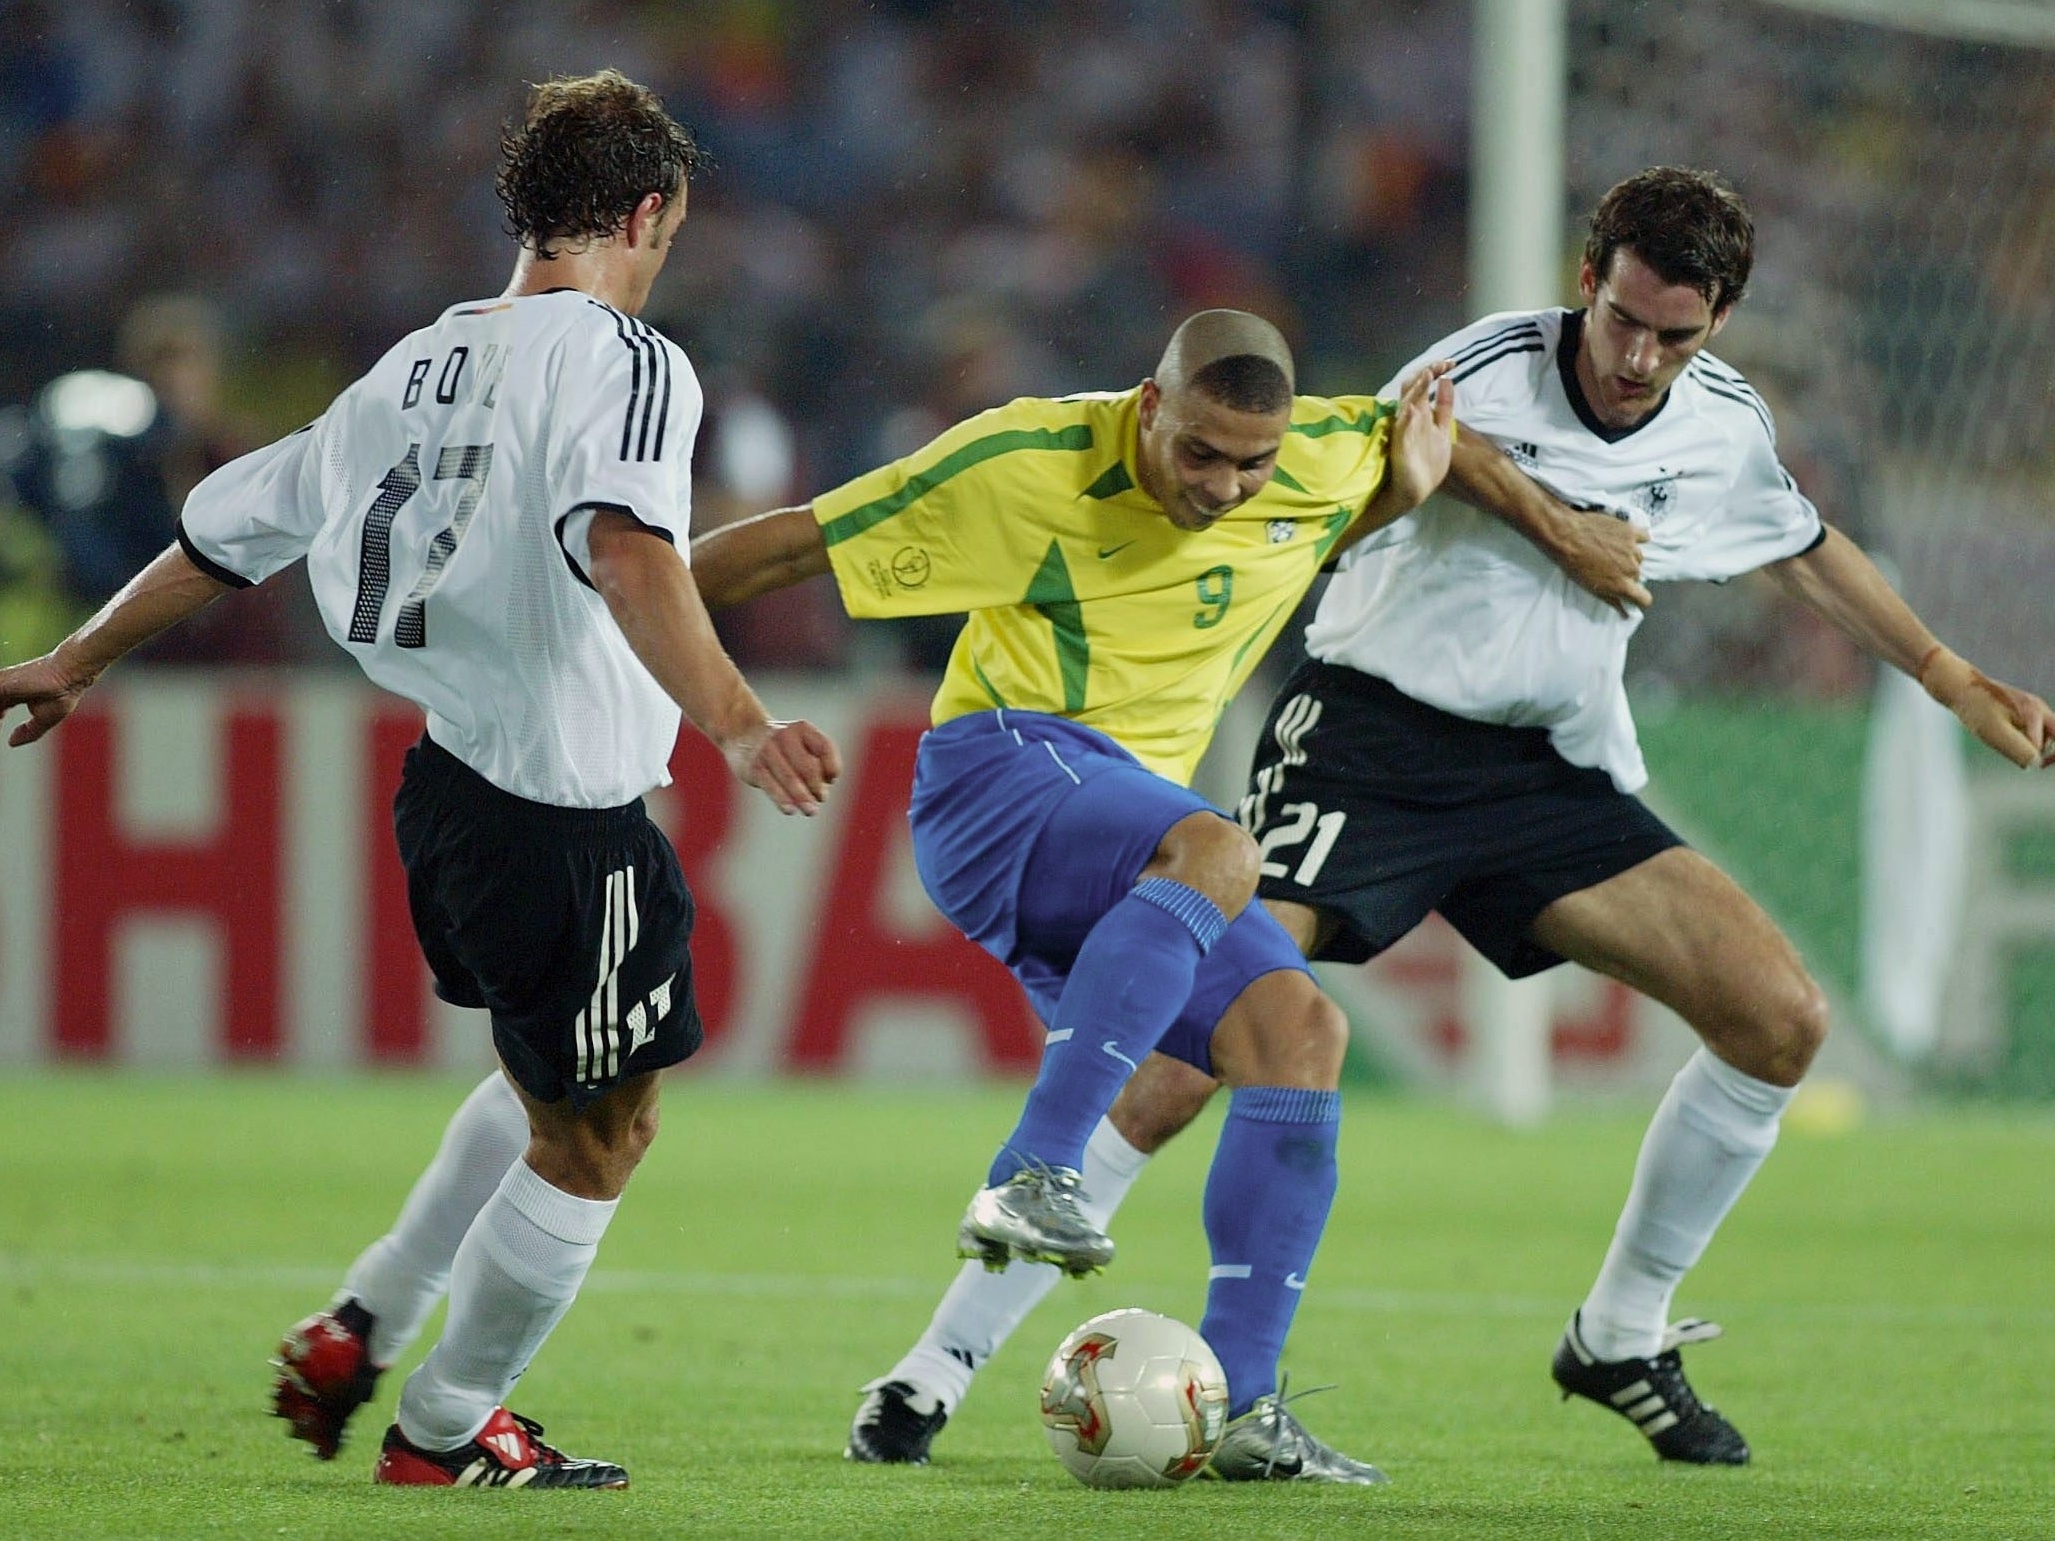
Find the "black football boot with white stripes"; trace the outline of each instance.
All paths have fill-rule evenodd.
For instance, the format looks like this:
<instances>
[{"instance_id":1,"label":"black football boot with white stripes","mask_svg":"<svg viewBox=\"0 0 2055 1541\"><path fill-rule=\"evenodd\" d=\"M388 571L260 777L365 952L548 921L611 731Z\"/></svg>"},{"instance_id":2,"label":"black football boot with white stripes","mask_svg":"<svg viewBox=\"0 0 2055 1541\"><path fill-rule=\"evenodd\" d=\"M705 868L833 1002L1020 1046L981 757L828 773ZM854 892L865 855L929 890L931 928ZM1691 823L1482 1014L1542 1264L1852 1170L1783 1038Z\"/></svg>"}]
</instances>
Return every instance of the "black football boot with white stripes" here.
<instances>
[{"instance_id":1,"label":"black football boot with white stripes","mask_svg":"<svg viewBox=\"0 0 2055 1541\"><path fill-rule=\"evenodd\" d=\"M1581 1334L1580 1314L1574 1315L1553 1358L1552 1374L1565 1400L1576 1394L1627 1417L1651 1443L1660 1459L1688 1464L1740 1466L1748 1463L1751 1451L1741 1433L1714 1408L1701 1402L1684 1377L1679 1350L1685 1344L1704 1342L1722 1335L1718 1325L1692 1318L1679 1321L1667 1329L1656 1357L1601 1361L1587 1347Z\"/></svg>"},{"instance_id":2,"label":"black football boot with white stripes","mask_svg":"<svg viewBox=\"0 0 2055 1541\"><path fill-rule=\"evenodd\" d=\"M927 1465L932 1440L946 1423L949 1415L938 1399L920 1392L914 1385L901 1379L873 1382L863 1388L866 1394L852 1422L844 1454L846 1459L860 1463Z\"/></svg>"}]
</instances>

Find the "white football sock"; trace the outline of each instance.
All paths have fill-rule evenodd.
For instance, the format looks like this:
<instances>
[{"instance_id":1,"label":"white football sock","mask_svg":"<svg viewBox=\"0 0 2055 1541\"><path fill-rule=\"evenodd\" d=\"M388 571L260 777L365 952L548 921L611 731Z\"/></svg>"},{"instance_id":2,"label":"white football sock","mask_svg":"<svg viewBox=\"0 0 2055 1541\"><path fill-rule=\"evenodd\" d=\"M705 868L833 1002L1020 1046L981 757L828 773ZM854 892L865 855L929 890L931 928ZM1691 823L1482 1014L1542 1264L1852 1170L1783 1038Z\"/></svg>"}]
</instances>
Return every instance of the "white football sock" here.
<instances>
[{"instance_id":1,"label":"white football sock","mask_svg":"<svg viewBox=\"0 0 2055 1541\"><path fill-rule=\"evenodd\" d=\"M582 1199L549 1185L524 1160L515 1163L465 1235L452 1267L448 1318L444 1334L402 1390L396 1419L407 1438L426 1450L452 1450L474 1437L572 1303L619 1202Z\"/></svg>"},{"instance_id":2,"label":"white football sock","mask_svg":"<svg viewBox=\"0 0 2055 1541\"><path fill-rule=\"evenodd\" d=\"M447 1286L452 1260L475 1217L528 1146L531 1131L525 1108L502 1073L495 1071L476 1087L450 1120L438 1151L412 1189L391 1231L368 1247L349 1268L337 1302L355 1297L374 1318L368 1349L373 1364L387 1367L411 1343Z\"/></svg>"},{"instance_id":3,"label":"white football sock","mask_svg":"<svg viewBox=\"0 0 2055 1541\"><path fill-rule=\"evenodd\" d=\"M1659 1353L1672 1295L1685 1272L1693 1266L1776 1142L1780 1117L1795 1091L1747 1076L1701 1047L1677 1074L1656 1112L1641 1147L1630 1192L1605 1260L1579 1316L1585 1345L1600 1359L1647 1358Z\"/></svg>"},{"instance_id":4,"label":"white football sock","mask_svg":"<svg viewBox=\"0 0 2055 1541\"><path fill-rule=\"evenodd\" d=\"M988 1272L979 1261L966 1262L942 1298L924 1334L893 1370L864 1389L868 1390L889 1381L904 1381L950 1410L960 1405L976 1372L1005 1341L1062 1276L1054 1265L1014 1263L1001 1273ZM1109 1119L1102 1118L1087 1143L1082 1169L1082 1209L1092 1223L1104 1230L1149 1158L1120 1135ZM929 1411L927 1402L917 1397L917 1411Z\"/></svg>"}]
</instances>

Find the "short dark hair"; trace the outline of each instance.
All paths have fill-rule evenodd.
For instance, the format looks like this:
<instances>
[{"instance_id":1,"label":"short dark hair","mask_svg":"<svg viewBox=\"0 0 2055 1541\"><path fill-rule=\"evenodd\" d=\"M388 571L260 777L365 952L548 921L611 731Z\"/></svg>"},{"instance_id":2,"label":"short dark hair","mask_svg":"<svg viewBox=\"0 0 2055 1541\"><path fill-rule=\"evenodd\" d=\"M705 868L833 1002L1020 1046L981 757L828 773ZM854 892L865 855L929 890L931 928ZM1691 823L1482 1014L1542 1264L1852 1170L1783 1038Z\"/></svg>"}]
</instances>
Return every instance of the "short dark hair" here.
<instances>
[{"instance_id":1,"label":"short dark hair","mask_svg":"<svg viewBox=\"0 0 2055 1541\"><path fill-rule=\"evenodd\" d=\"M1236 411L1269 415L1287 407L1293 398L1292 381L1274 360L1254 354L1236 354L1214 360L1196 372L1187 383L1188 388Z\"/></svg>"},{"instance_id":2,"label":"short dark hair","mask_svg":"<svg viewBox=\"0 0 2055 1541\"><path fill-rule=\"evenodd\" d=\"M1716 313L1741 300L1752 268L1754 227L1743 201L1731 186L1715 172L1656 166L1620 182L1605 194L1593 214L1584 258L1602 283L1615 252L1625 246L1667 284L1688 285L1706 298Z\"/></svg>"},{"instance_id":3,"label":"short dark hair","mask_svg":"<svg viewBox=\"0 0 2055 1541\"><path fill-rule=\"evenodd\" d=\"M552 79L532 88L523 121L506 125L501 134L502 163L495 183L512 237L548 256L551 244L617 234L640 201L653 191L672 201L705 158L688 130L672 119L655 93L610 69L585 77Z\"/></svg>"}]
</instances>

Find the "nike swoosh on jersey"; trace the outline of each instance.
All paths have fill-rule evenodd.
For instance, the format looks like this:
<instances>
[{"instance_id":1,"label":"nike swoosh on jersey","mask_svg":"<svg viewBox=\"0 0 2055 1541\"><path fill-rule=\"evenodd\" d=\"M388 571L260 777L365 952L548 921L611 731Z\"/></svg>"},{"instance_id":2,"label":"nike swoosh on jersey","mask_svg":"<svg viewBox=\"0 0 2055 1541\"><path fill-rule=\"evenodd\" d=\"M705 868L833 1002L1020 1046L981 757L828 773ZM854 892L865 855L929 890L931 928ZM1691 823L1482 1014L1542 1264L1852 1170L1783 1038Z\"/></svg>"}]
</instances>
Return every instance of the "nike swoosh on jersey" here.
<instances>
[{"instance_id":1,"label":"nike swoosh on jersey","mask_svg":"<svg viewBox=\"0 0 2055 1541\"><path fill-rule=\"evenodd\" d=\"M1109 559L1137 542L1138 537L1114 546L1099 549L1098 556L1101 560Z\"/></svg>"}]
</instances>

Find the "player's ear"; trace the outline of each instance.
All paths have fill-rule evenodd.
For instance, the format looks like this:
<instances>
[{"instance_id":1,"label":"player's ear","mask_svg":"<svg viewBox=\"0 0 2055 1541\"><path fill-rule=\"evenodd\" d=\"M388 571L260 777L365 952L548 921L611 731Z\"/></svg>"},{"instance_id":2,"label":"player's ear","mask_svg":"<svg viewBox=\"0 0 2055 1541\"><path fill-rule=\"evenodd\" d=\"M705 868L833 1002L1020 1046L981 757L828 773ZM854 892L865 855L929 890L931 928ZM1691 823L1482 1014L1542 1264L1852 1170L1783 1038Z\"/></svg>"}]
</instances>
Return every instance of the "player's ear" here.
<instances>
[{"instance_id":1,"label":"player's ear","mask_svg":"<svg viewBox=\"0 0 2055 1541\"><path fill-rule=\"evenodd\" d=\"M631 248L649 244L655 240L666 205L664 194L651 192L643 196L629 215L623 231Z\"/></svg>"},{"instance_id":2,"label":"player's ear","mask_svg":"<svg viewBox=\"0 0 2055 1541\"><path fill-rule=\"evenodd\" d=\"M1144 431L1153 430L1162 395L1161 388L1152 376L1142 381L1138 401L1138 415L1139 425Z\"/></svg>"},{"instance_id":3,"label":"player's ear","mask_svg":"<svg viewBox=\"0 0 2055 1541\"><path fill-rule=\"evenodd\" d=\"M1723 328L1734 309L1732 301L1715 310L1706 339L1708 344Z\"/></svg>"},{"instance_id":4,"label":"player's ear","mask_svg":"<svg viewBox=\"0 0 2055 1541\"><path fill-rule=\"evenodd\" d=\"M1579 291L1585 305L1589 306L1594 302L1598 280L1596 272L1588 257L1580 262L1579 277Z\"/></svg>"}]
</instances>

